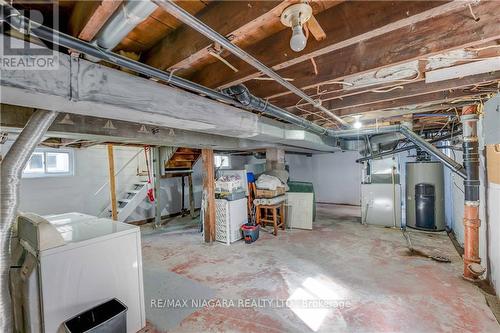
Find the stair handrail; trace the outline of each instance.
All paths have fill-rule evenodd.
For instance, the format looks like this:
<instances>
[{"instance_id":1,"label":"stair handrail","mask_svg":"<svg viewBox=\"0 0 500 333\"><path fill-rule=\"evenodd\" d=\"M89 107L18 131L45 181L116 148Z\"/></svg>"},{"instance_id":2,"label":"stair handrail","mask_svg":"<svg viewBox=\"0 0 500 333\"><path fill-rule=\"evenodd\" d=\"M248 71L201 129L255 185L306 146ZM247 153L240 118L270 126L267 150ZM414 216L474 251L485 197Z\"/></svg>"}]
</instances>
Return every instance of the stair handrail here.
<instances>
[{"instance_id":1,"label":"stair handrail","mask_svg":"<svg viewBox=\"0 0 500 333\"><path fill-rule=\"evenodd\" d=\"M141 148L138 152L127 161L114 175L114 177L115 177L121 173L132 161L133 160L143 151L143 148ZM94 194L94 196L98 195L109 183L109 178Z\"/></svg>"}]
</instances>

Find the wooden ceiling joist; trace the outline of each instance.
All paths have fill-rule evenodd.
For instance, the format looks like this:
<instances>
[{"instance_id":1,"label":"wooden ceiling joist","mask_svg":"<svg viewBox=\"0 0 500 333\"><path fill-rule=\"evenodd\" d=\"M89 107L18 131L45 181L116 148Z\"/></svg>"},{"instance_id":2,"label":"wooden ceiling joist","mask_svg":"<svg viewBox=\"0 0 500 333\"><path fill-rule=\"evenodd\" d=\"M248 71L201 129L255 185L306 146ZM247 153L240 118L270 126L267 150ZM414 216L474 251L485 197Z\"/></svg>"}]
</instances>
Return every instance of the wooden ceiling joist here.
<instances>
[{"instance_id":1,"label":"wooden ceiling joist","mask_svg":"<svg viewBox=\"0 0 500 333\"><path fill-rule=\"evenodd\" d=\"M467 90L457 89L458 90L446 91L441 91L415 96L400 98L401 99L383 101L362 106L351 107L342 109L337 112L340 116L345 116L355 114L360 114L368 112L399 108L402 108L415 105L426 104L450 103L461 100L465 97L471 96L471 92Z\"/></svg>"},{"instance_id":2,"label":"wooden ceiling joist","mask_svg":"<svg viewBox=\"0 0 500 333\"><path fill-rule=\"evenodd\" d=\"M323 101L323 105L331 111L341 111L346 108L350 108L361 107L372 104L393 101L404 98L419 97L424 101L424 97L428 94L467 88L469 90L476 85L481 85L493 82L500 82L500 71L495 72L475 75L462 78L449 80L426 84L424 80L406 84L400 89L389 90L383 93L378 92L368 91L362 94L344 97L342 99L338 99ZM315 110L310 106L303 106L302 109L313 111Z\"/></svg>"},{"instance_id":3,"label":"wooden ceiling joist","mask_svg":"<svg viewBox=\"0 0 500 333\"><path fill-rule=\"evenodd\" d=\"M77 1L74 8L69 21L69 30L70 34L83 40L87 41L91 41L111 16L118 8L122 4L123 0L102 0L100 1Z\"/></svg>"},{"instance_id":4,"label":"wooden ceiling joist","mask_svg":"<svg viewBox=\"0 0 500 333\"><path fill-rule=\"evenodd\" d=\"M320 85L352 75L380 69L406 62L425 59L433 55L485 43L489 41L500 39L500 19L498 3L494 1L479 3L474 10L480 20L476 21L471 17L469 9L464 9L415 24L381 36L314 58L320 73L316 76L312 74L310 62L303 62L297 65L278 71L281 76L294 78L294 84L302 88L306 88ZM279 85L271 81L257 83L251 82L247 85L252 92L261 97L272 97L290 93Z\"/></svg>"},{"instance_id":5,"label":"wooden ceiling joist","mask_svg":"<svg viewBox=\"0 0 500 333\"><path fill-rule=\"evenodd\" d=\"M181 26L182 23L161 8L157 8L153 13L131 31L117 47L116 49L130 51L138 53L143 53L151 48L164 38ZM194 15L202 10L210 4L210 0L198 1L199 0L182 1L174 0L178 5L191 14Z\"/></svg>"},{"instance_id":6,"label":"wooden ceiling joist","mask_svg":"<svg viewBox=\"0 0 500 333\"><path fill-rule=\"evenodd\" d=\"M233 43L243 47L253 44L270 35L287 28L280 23L281 12L288 6L296 1L286 1L221 1L215 3L199 13L199 19L219 33L228 37ZM146 54L143 61L149 65L162 69L182 69L176 74L185 76L204 66L218 61L210 53L213 43L198 32L187 26L183 25L163 39ZM343 1L338 0L332 1L315 1L310 2L316 13L325 10ZM223 66L227 65L221 62Z\"/></svg>"},{"instance_id":7,"label":"wooden ceiling joist","mask_svg":"<svg viewBox=\"0 0 500 333\"><path fill-rule=\"evenodd\" d=\"M273 69L278 70L306 61L308 67L312 70L310 58L319 56L401 28L448 12L465 6L463 2L416 1L402 2L381 2L349 1L319 13L316 18L328 37L321 42L309 37L307 47L300 53L293 52L289 46L290 30L284 30L265 39L258 43L247 48L246 51L256 57L262 62ZM260 75L254 68L234 56L230 56L226 59L240 70L236 74L218 62L204 68L193 76L191 80L213 88L218 87L224 87L247 81ZM331 60L330 65L335 63L335 60Z\"/></svg>"},{"instance_id":8,"label":"wooden ceiling joist","mask_svg":"<svg viewBox=\"0 0 500 333\"><path fill-rule=\"evenodd\" d=\"M168 35L152 48L145 56L143 60L147 64L164 70L174 68L186 68L208 56L208 47L213 43L195 30L185 25L183 25L175 31ZM274 2L266 1L238 2L222 1L214 4L208 7L199 14L199 19L217 31L224 35L238 36L244 34L247 26L254 26L256 21L260 22L267 17L281 4Z\"/></svg>"}]
</instances>

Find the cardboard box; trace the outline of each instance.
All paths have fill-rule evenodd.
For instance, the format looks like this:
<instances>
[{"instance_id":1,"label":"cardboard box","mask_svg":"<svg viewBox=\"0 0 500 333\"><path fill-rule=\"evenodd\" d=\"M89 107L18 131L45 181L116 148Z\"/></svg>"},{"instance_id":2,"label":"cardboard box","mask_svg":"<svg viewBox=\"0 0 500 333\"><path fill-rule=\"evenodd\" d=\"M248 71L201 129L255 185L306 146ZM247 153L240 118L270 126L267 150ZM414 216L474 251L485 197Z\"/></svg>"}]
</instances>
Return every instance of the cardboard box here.
<instances>
[{"instance_id":1,"label":"cardboard box","mask_svg":"<svg viewBox=\"0 0 500 333\"><path fill-rule=\"evenodd\" d=\"M487 178L489 183L500 184L500 144L491 144L486 146Z\"/></svg>"},{"instance_id":2,"label":"cardboard box","mask_svg":"<svg viewBox=\"0 0 500 333\"><path fill-rule=\"evenodd\" d=\"M284 194L286 190L285 189L284 187L277 187L277 189L273 191L274 190L258 189L256 191L256 198L273 198Z\"/></svg>"}]
</instances>

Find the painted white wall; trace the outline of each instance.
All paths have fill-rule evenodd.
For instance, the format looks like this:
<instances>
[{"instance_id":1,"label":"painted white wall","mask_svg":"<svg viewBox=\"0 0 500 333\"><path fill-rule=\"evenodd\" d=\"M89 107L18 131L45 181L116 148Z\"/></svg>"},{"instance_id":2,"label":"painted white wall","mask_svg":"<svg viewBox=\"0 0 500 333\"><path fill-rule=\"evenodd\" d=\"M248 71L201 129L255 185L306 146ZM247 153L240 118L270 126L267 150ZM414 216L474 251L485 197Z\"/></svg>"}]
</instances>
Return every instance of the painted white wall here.
<instances>
[{"instance_id":1,"label":"painted white wall","mask_svg":"<svg viewBox=\"0 0 500 333\"><path fill-rule=\"evenodd\" d=\"M351 151L326 154L315 154L310 157L302 155L287 154L285 158L289 166L291 180L312 182L315 189L317 202L342 204L359 205L360 201L361 165L354 161L360 157L358 152Z\"/></svg>"},{"instance_id":2,"label":"painted white wall","mask_svg":"<svg viewBox=\"0 0 500 333\"><path fill-rule=\"evenodd\" d=\"M288 165L289 169L289 176L291 180L295 181L310 182L314 183L313 168L313 160L312 156L301 155L295 154L285 154L285 160Z\"/></svg>"},{"instance_id":3,"label":"painted white wall","mask_svg":"<svg viewBox=\"0 0 500 333\"><path fill-rule=\"evenodd\" d=\"M20 189L20 210L43 215L70 212L80 212L92 215L98 215L109 206L109 184L98 191L104 183L108 181L108 167L107 150L105 146L95 146L90 148L80 149L73 149L74 159L74 176L30 178L22 178ZM146 178L137 176L137 168L142 171L146 170L144 155L141 148L114 146L115 172L123 166L141 149L141 153L116 177L116 190L118 199L137 181ZM161 179L161 185L160 200L162 209L162 215L166 215L181 212L181 179L177 178ZM201 160L194 165L193 181L195 196L195 207L199 208L201 204L202 181L201 176ZM140 220L154 216L154 206L146 199L126 221ZM188 184L186 177L185 187L185 205L189 210ZM6 153L13 142L8 142L1 147L2 156Z\"/></svg>"}]
</instances>

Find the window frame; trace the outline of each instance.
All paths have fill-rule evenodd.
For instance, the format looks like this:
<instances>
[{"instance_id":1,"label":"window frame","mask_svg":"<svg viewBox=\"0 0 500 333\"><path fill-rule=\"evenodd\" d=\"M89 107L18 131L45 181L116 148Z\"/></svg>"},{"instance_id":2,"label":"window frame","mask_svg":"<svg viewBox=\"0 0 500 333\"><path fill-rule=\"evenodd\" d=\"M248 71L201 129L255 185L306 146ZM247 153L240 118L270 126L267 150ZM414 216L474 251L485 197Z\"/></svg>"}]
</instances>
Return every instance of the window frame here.
<instances>
[{"instance_id":1,"label":"window frame","mask_svg":"<svg viewBox=\"0 0 500 333\"><path fill-rule=\"evenodd\" d=\"M214 165L216 169L231 169L231 165L230 156L228 155L218 154L214 154ZM217 165L216 160L218 157L223 158L227 158L227 166L221 165Z\"/></svg>"},{"instance_id":2,"label":"window frame","mask_svg":"<svg viewBox=\"0 0 500 333\"><path fill-rule=\"evenodd\" d=\"M27 179L39 178L56 177L65 177L74 176L74 151L70 149L44 148L36 148L33 152L31 156L23 170L22 174L22 178ZM47 162L47 156L51 153L61 153L68 154L68 172L52 172L48 171ZM34 153L43 154L43 172L37 173L33 173L25 172L25 170Z\"/></svg>"}]
</instances>

